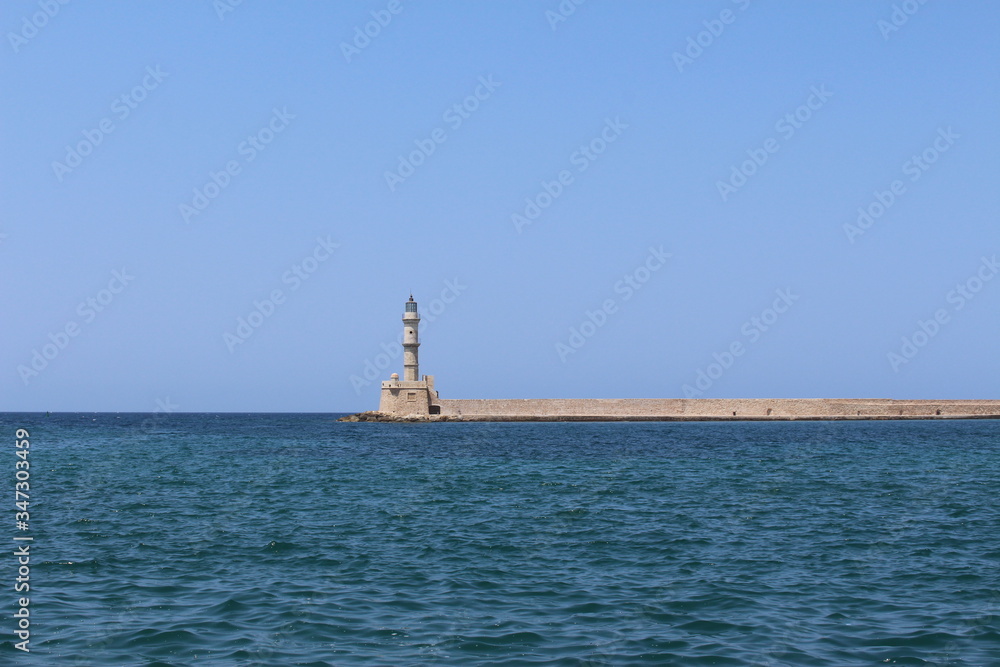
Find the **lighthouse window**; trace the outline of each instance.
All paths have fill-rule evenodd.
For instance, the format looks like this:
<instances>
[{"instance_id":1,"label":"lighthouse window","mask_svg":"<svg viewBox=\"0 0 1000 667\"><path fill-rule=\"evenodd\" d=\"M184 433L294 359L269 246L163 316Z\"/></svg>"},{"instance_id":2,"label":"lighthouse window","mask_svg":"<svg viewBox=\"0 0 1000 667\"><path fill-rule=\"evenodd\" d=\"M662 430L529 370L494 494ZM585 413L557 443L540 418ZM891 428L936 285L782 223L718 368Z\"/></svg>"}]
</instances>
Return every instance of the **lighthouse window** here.
<instances>
[{"instance_id":1,"label":"lighthouse window","mask_svg":"<svg viewBox=\"0 0 1000 667\"><path fill-rule=\"evenodd\" d=\"M405 312L417 312L417 306L416 302L407 302L405 305Z\"/></svg>"}]
</instances>

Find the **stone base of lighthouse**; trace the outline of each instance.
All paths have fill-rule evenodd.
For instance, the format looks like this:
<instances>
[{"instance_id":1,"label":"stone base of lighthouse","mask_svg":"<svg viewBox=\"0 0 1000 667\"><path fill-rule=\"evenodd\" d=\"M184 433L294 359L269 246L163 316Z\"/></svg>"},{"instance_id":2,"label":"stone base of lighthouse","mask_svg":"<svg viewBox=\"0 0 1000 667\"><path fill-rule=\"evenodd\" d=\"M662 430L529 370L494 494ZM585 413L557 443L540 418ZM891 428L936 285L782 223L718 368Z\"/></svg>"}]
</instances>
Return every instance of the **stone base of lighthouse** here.
<instances>
[{"instance_id":1,"label":"stone base of lighthouse","mask_svg":"<svg viewBox=\"0 0 1000 667\"><path fill-rule=\"evenodd\" d=\"M441 414L441 405L438 393L434 388L434 376L425 375L422 380L416 381L399 380L395 374L392 380L382 382L379 412L396 417L408 418L413 417L418 418Z\"/></svg>"}]
</instances>

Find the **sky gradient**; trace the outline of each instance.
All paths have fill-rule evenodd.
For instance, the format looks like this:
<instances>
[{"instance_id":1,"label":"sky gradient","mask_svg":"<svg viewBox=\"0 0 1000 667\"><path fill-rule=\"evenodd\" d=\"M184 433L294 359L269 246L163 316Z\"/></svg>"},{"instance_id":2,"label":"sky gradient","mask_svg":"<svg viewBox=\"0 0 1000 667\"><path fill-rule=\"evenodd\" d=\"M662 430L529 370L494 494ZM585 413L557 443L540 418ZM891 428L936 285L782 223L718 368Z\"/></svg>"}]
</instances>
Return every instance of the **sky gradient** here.
<instances>
[{"instance_id":1,"label":"sky gradient","mask_svg":"<svg viewBox=\"0 0 1000 667\"><path fill-rule=\"evenodd\" d=\"M138 411L353 411L377 408L378 381L403 368L397 346L404 302L412 290L424 316L419 360L444 398L767 397L998 398L1000 165L1000 6L990 2L607 2L286 2L72 2L11 0L0 11L4 39L0 81L9 101L0 110L0 303L4 332L0 353L0 411Z\"/></svg>"}]
</instances>

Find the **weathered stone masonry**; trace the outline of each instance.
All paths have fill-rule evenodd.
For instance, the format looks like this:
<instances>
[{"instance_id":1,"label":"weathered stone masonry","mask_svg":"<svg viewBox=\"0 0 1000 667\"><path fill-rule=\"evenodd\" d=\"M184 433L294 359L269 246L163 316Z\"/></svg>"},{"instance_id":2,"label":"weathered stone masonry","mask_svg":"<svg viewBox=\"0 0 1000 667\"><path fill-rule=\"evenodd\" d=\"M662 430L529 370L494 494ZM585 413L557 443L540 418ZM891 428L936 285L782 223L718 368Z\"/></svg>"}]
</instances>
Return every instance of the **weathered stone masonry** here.
<instances>
[{"instance_id":1,"label":"weathered stone masonry","mask_svg":"<svg viewBox=\"0 0 1000 667\"><path fill-rule=\"evenodd\" d=\"M447 400L436 398L442 416L464 420L602 420L612 421L671 420L726 420L856 419L1000 417L1000 401L915 401L880 399L563 399Z\"/></svg>"},{"instance_id":2,"label":"weathered stone masonry","mask_svg":"<svg viewBox=\"0 0 1000 667\"><path fill-rule=\"evenodd\" d=\"M1000 401L990 400L802 399L441 399L434 386L434 376L419 376L418 347L419 315L412 294L404 310L404 380L394 373L389 381L382 382L379 415L387 419L413 419L430 421L615 421L726 420L806 420L1000 418Z\"/></svg>"}]
</instances>

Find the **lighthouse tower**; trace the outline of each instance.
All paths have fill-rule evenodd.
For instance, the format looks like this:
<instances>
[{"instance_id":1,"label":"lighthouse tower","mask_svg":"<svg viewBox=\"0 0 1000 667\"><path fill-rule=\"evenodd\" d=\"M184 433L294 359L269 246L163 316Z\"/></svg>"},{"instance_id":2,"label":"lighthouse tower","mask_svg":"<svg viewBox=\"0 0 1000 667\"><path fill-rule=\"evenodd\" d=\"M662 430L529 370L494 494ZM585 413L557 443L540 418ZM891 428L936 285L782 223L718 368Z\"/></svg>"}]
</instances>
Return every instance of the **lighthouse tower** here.
<instances>
[{"instance_id":1,"label":"lighthouse tower","mask_svg":"<svg viewBox=\"0 0 1000 667\"><path fill-rule=\"evenodd\" d=\"M402 319L404 327L403 337L404 381L419 381L419 376L418 350L419 346L419 329L420 317L412 293L405 305L405 309Z\"/></svg>"},{"instance_id":2,"label":"lighthouse tower","mask_svg":"<svg viewBox=\"0 0 1000 667\"><path fill-rule=\"evenodd\" d=\"M402 381L397 373L392 373L389 380L382 382L379 411L397 417L424 417L434 414L440 414L441 407L437 392L434 388L434 377L429 375L420 376L418 358L420 317L417 303L411 294L404 306L402 347L404 372Z\"/></svg>"}]
</instances>

